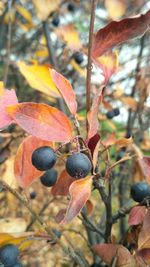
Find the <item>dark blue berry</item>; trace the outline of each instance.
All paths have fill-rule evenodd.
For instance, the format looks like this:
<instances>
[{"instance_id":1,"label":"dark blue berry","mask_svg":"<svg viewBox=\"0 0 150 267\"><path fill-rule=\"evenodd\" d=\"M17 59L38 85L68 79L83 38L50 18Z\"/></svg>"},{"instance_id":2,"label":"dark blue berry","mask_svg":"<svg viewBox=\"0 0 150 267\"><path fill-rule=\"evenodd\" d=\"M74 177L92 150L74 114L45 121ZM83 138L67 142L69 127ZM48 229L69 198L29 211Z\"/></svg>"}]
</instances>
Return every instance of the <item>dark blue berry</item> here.
<instances>
[{"instance_id":1,"label":"dark blue berry","mask_svg":"<svg viewBox=\"0 0 150 267\"><path fill-rule=\"evenodd\" d=\"M76 8L74 4L73 3L69 3L67 7L70 12L74 12Z\"/></svg>"},{"instance_id":2,"label":"dark blue berry","mask_svg":"<svg viewBox=\"0 0 150 267\"><path fill-rule=\"evenodd\" d=\"M30 194L30 198L33 199L35 199L37 194L35 191L32 191Z\"/></svg>"},{"instance_id":3,"label":"dark blue berry","mask_svg":"<svg viewBox=\"0 0 150 267\"><path fill-rule=\"evenodd\" d=\"M47 170L53 167L56 162L56 160L57 158L55 153L53 149L47 146L43 146L43 147L38 148L33 152L32 157L32 163L38 170L43 171Z\"/></svg>"},{"instance_id":4,"label":"dark blue berry","mask_svg":"<svg viewBox=\"0 0 150 267\"><path fill-rule=\"evenodd\" d=\"M106 116L108 119L112 119L115 115L113 110L111 110L107 112L106 115Z\"/></svg>"},{"instance_id":5,"label":"dark blue berry","mask_svg":"<svg viewBox=\"0 0 150 267\"><path fill-rule=\"evenodd\" d=\"M41 182L44 186L49 187L53 186L56 182L58 173L57 172L55 169L51 169L47 171L40 177Z\"/></svg>"},{"instance_id":6,"label":"dark blue berry","mask_svg":"<svg viewBox=\"0 0 150 267\"><path fill-rule=\"evenodd\" d=\"M74 53L73 57L77 64L81 64L83 61L83 54L79 52L75 52L77 53Z\"/></svg>"},{"instance_id":7,"label":"dark blue berry","mask_svg":"<svg viewBox=\"0 0 150 267\"><path fill-rule=\"evenodd\" d=\"M82 178L86 177L89 172L91 171L92 167L91 161L89 159L85 154L81 153L75 153L77 154L72 154L72 155L68 157L66 164L66 169L69 175L75 178Z\"/></svg>"},{"instance_id":8,"label":"dark blue berry","mask_svg":"<svg viewBox=\"0 0 150 267\"><path fill-rule=\"evenodd\" d=\"M0 249L0 261L3 265L4 264L5 267L13 266L16 262L19 255L19 250L17 246L12 244L7 244L9 245L6 245L1 248Z\"/></svg>"},{"instance_id":9,"label":"dark blue berry","mask_svg":"<svg viewBox=\"0 0 150 267\"><path fill-rule=\"evenodd\" d=\"M113 109L114 115L114 116L118 116L120 113L120 112L119 108L115 108Z\"/></svg>"},{"instance_id":10,"label":"dark blue berry","mask_svg":"<svg viewBox=\"0 0 150 267\"><path fill-rule=\"evenodd\" d=\"M58 15L55 15L52 20L52 22L53 26L57 27L60 23L60 19Z\"/></svg>"},{"instance_id":11,"label":"dark blue berry","mask_svg":"<svg viewBox=\"0 0 150 267\"><path fill-rule=\"evenodd\" d=\"M145 198L149 196L150 196L150 187L147 183L143 182L139 182L137 183L132 185L131 188L131 196L133 199L134 200L137 202L142 202L144 199Z\"/></svg>"}]
</instances>

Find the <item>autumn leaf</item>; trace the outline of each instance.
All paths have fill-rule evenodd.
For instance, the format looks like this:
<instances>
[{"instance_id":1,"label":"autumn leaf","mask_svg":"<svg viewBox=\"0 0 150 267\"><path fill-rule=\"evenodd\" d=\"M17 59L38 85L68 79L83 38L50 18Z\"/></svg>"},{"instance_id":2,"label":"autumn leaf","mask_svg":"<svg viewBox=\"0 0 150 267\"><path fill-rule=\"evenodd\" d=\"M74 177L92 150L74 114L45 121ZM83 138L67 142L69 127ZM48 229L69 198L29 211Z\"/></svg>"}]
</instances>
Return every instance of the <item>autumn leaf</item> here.
<instances>
[{"instance_id":1,"label":"autumn leaf","mask_svg":"<svg viewBox=\"0 0 150 267\"><path fill-rule=\"evenodd\" d=\"M59 6L60 2L60 0L49 0L51 1L47 0L32 0L33 3L35 7L37 15L40 20L44 21L48 18L49 14L56 11Z\"/></svg>"},{"instance_id":2,"label":"autumn leaf","mask_svg":"<svg viewBox=\"0 0 150 267\"><path fill-rule=\"evenodd\" d=\"M105 86L108 82L110 78L113 74L117 72L119 63L118 62L118 56L117 52L108 52L106 53L100 57L94 58L93 59L94 63L103 71L104 78L105 78L104 82Z\"/></svg>"},{"instance_id":3,"label":"autumn leaf","mask_svg":"<svg viewBox=\"0 0 150 267\"><path fill-rule=\"evenodd\" d=\"M53 186L51 191L54 196L67 196L69 193L69 188L71 184L76 180L68 174L66 170L63 170L60 175L58 179L57 180L56 184Z\"/></svg>"},{"instance_id":4,"label":"autumn leaf","mask_svg":"<svg viewBox=\"0 0 150 267\"><path fill-rule=\"evenodd\" d=\"M87 177L87 178L80 179L73 182L70 187L69 190L69 192L71 197L69 205L65 216L62 222L63 223L67 223L71 221L72 219L78 215L81 209L82 209L86 202L89 198L91 193L91 189L92 181L91 177Z\"/></svg>"},{"instance_id":5,"label":"autumn leaf","mask_svg":"<svg viewBox=\"0 0 150 267\"><path fill-rule=\"evenodd\" d=\"M103 97L103 92L104 94L105 87L101 87L100 89L95 96L93 100L92 106L90 111L88 112L87 116L89 128L88 131L88 140L93 137L93 136L97 134L99 126L98 118L99 106L102 101Z\"/></svg>"},{"instance_id":6,"label":"autumn leaf","mask_svg":"<svg viewBox=\"0 0 150 267\"><path fill-rule=\"evenodd\" d=\"M53 69L50 69L50 73L53 81L58 89L60 93L64 99L71 113L75 115L77 111L77 104L74 91L69 81L63 76L57 72Z\"/></svg>"},{"instance_id":7,"label":"autumn leaf","mask_svg":"<svg viewBox=\"0 0 150 267\"><path fill-rule=\"evenodd\" d=\"M150 23L150 11L149 11L144 15L140 15L136 17L131 18L127 18L120 21L113 21L103 28L97 31L94 38L92 50L92 57L95 58L99 57L105 53L106 52L110 50L115 46L119 45L134 38L135 38L144 34L148 28Z\"/></svg>"},{"instance_id":8,"label":"autumn leaf","mask_svg":"<svg viewBox=\"0 0 150 267\"><path fill-rule=\"evenodd\" d=\"M14 173L17 181L20 187L25 188L32 184L38 177L42 175L43 172L40 171L35 168L32 164L31 159L33 151L38 148L44 146L48 146L53 147L53 146L52 142L42 140L34 136L27 136L29 137L25 138L18 148L17 153L15 157L14 166Z\"/></svg>"},{"instance_id":9,"label":"autumn leaf","mask_svg":"<svg viewBox=\"0 0 150 267\"><path fill-rule=\"evenodd\" d=\"M124 15L126 10L126 6L127 4L125 0L105 0L105 6L108 12L110 18L113 19L118 19Z\"/></svg>"},{"instance_id":10,"label":"autumn leaf","mask_svg":"<svg viewBox=\"0 0 150 267\"><path fill-rule=\"evenodd\" d=\"M53 97L57 97L57 98L61 96L57 88L51 78L49 70L52 67L48 64L44 64L40 65L37 63L28 65L28 64L22 61L21 61L17 63L20 71L25 78L27 80L31 87L41 92Z\"/></svg>"},{"instance_id":11,"label":"autumn leaf","mask_svg":"<svg viewBox=\"0 0 150 267\"><path fill-rule=\"evenodd\" d=\"M119 267L123 266L126 267L136 267L134 258L133 257L130 253L124 246L116 244L97 244L92 247L95 252L106 264L111 265L114 259L117 258L116 265L114 266Z\"/></svg>"},{"instance_id":12,"label":"autumn leaf","mask_svg":"<svg viewBox=\"0 0 150 267\"><path fill-rule=\"evenodd\" d=\"M15 90L11 89L13 90L7 90L6 88L4 91L2 86L1 86L0 103L0 129L2 129L10 125L13 121L13 120L9 115L6 110L6 107L10 105L12 105L18 103L18 100L16 95Z\"/></svg>"},{"instance_id":13,"label":"autumn leaf","mask_svg":"<svg viewBox=\"0 0 150 267\"><path fill-rule=\"evenodd\" d=\"M135 225L142 224L147 210L145 206L136 206L132 208L129 214L129 218L128 221L129 225Z\"/></svg>"},{"instance_id":14,"label":"autumn leaf","mask_svg":"<svg viewBox=\"0 0 150 267\"><path fill-rule=\"evenodd\" d=\"M76 51L81 49L82 47L78 33L74 25L72 24L66 24L68 25L64 25L60 27L55 31L59 38L63 39L64 41L71 50L75 50Z\"/></svg>"},{"instance_id":15,"label":"autumn leaf","mask_svg":"<svg viewBox=\"0 0 150 267\"><path fill-rule=\"evenodd\" d=\"M150 226L150 208L149 208L145 216L143 223L143 225L139 234L138 243L138 248L139 250L143 249L147 249L150 248L150 230L149 232Z\"/></svg>"},{"instance_id":16,"label":"autumn leaf","mask_svg":"<svg viewBox=\"0 0 150 267\"><path fill-rule=\"evenodd\" d=\"M71 140L72 136L72 127L70 122L64 113L53 107L49 106L45 104L41 104L26 102L28 103L23 103L7 107L7 111L8 113L14 121L26 131L32 135L37 137L43 140L57 142L68 142Z\"/></svg>"},{"instance_id":17,"label":"autumn leaf","mask_svg":"<svg viewBox=\"0 0 150 267\"><path fill-rule=\"evenodd\" d=\"M137 251L137 256L141 258L142 261L143 259L143 265L140 265L140 267L143 267L145 262L145 267L148 267L146 266L150 264L150 249L143 249L139 251Z\"/></svg>"},{"instance_id":18,"label":"autumn leaf","mask_svg":"<svg viewBox=\"0 0 150 267\"><path fill-rule=\"evenodd\" d=\"M144 156L140 158L139 157L138 161L144 176L145 176L145 178L148 184L150 184L150 157L148 156Z\"/></svg>"},{"instance_id":19,"label":"autumn leaf","mask_svg":"<svg viewBox=\"0 0 150 267\"><path fill-rule=\"evenodd\" d=\"M118 99L121 101L122 101L122 103L126 105L130 108L134 110L138 109L137 108L138 103L137 102L135 99L129 96L122 96Z\"/></svg>"}]
</instances>

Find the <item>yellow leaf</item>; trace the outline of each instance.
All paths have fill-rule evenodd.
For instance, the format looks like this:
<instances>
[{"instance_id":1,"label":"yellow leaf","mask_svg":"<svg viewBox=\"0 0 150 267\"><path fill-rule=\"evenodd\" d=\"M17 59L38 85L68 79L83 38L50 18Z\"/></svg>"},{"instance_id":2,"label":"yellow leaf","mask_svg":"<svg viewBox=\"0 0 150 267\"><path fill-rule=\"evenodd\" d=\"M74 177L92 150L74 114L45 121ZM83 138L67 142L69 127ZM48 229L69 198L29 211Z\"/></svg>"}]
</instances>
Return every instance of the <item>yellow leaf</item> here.
<instances>
[{"instance_id":1,"label":"yellow leaf","mask_svg":"<svg viewBox=\"0 0 150 267\"><path fill-rule=\"evenodd\" d=\"M34 64L28 65L25 62L21 61L18 64L19 69L22 74L26 79L32 88L33 88L41 92L53 97L61 97L57 88L52 80L51 76L49 71L50 65L47 64L43 65Z\"/></svg>"},{"instance_id":2,"label":"yellow leaf","mask_svg":"<svg viewBox=\"0 0 150 267\"><path fill-rule=\"evenodd\" d=\"M39 50L36 51L35 54L36 57L40 58L43 57L41 58L46 57L48 56L48 51L46 47L45 49Z\"/></svg>"},{"instance_id":3,"label":"yellow leaf","mask_svg":"<svg viewBox=\"0 0 150 267\"><path fill-rule=\"evenodd\" d=\"M69 24L58 28L56 31L56 33L59 37L64 39L64 42L66 42L69 48L73 50L78 50L82 48L82 44L81 44L79 36L77 31L73 24Z\"/></svg>"},{"instance_id":4,"label":"yellow leaf","mask_svg":"<svg viewBox=\"0 0 150 267\"><path fill-rule=\"evenodd\" d=\"M32 24L32 17L29 11L22 6L18 5L16 5L16 9L18 12L19 13L23 16L21 17L24 17L28 22Z\"/></svg>"},{"instance_id":5,"label":"yellow leaf","mask_svg":"<svg viewBox=\"0 0 150 267\"><path fill-rule=\"evenodd\" d=\"M0 231L3 233L17 233L24 232L26 229L27 224L25 220L22 218L10 218L12 217L8 218L0 219Z\"/></svg>"},{"instance_id":6,"label":"yellow leaf","mask_svg":"<svg viewBox=\"0 0 150 267\"><path fill-rule=\"evenodd\" d=\"M1 80L0 82L0 96L2 96L4 92L4 84Z\"/></svg>"},{"instance_id":7,"label":"yellow leaf","mask_svg":"<svg viewBox=\"0 0 150 267\"><path fill-rule=\"evenodd\" d=\"M56 11L59 6L60 2L60 0L32 0L33 3L35 7L37 15L40 20L45 21L49 15L51 13L55 11Z\"/></svg>"},{"instance_id":8,"label":"yellow leaf","mask_svg":"<svg viewBox=\"0 0 150 267\"><path fill-rule=\"evenodd\" d=\"M126 9L126 5L125 0L105 0L105 6L108 12L110 18L114 20L117 19L121 18L125 13Z\"/></svg>"}]
</instances>

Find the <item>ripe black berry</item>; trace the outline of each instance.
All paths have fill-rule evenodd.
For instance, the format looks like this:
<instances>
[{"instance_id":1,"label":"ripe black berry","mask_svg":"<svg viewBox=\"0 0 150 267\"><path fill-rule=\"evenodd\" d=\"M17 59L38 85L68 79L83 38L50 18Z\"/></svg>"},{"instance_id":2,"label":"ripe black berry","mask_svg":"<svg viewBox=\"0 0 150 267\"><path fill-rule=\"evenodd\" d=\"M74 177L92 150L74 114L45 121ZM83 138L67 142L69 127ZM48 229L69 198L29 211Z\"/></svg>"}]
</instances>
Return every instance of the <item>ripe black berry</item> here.
<instances>
[{"instance_id":1,"label":"ripe black berry","mask_svg":"<svg viewBox=\"0 0 150 267\"><path fill-rule=\"evenodd\" d=\"M56 182L57 178L57 171L55 169L51 169L47 171L40 177L41 182L44 186L49 187L53 186Z\"/></svg>"},{"instance_id":2,"label":"ripe black berry","mask_svg":"<svg viewBox=\"0 0 150 267\"><path fill-rule=\"evenodd\" d=\"M15 264L19 255L19 250L17 246L12 244L7 244L9 245L6 245L1 248L0 249L0 261L3 265L4 264L5 267L12 266Z\"/></svg>"},{"instance_id":3,"label":"ripe black berry","mask_svg":"<svg viewBox=\"0 0 150 267\"><path fill-rule=\"evenodd\" d=\"M52 22L53 26L57 27L60 23L60 19L58 15L55 15L52 20Z\"/></svg>"},{"instance_id":4,"label":"ripe black berry","mask_svg":"<svg viewBox=\"0 0 150 267\"><path fill-rule=\"evenodd\" d=\"M12 264L11 267L23 267L23 266L20 262L16 262L13 266Z\"/></svg>"},{"instance_id":5,"label":"ripe black berry","mask_svg":"<svg viewBox=\"0 0 150 267\"><path fill-rule=\"evenodd\" d=\"M30 194L30 198L33 199L35 199L37 194L35 191L32 191Z\"/></svg>"},{"instance_id":6,"label":"ripe black berry","mask_svg":"<svg viewBox=\"0 0 150 267\"><path fill-rule=\"evenodd\" d=\"M73 57L77 64L81 64L83 61L83 54L79 52L75 52L77 53L74 53Z\"/></svg>"},{"instance_id":7,"label":"ripe black berry","mask_svg":"<svg viewBox=\"0 0 150 267\"><path fill-rule=\"evenodd\" d=\"M49 169L53 167L55 163L57 158L55 153L53 149L47 146L43 146L43 147L38 148L33 152L32 157L32 164L39 170L44 171Z\"/></svg>"},{"instance_id":8,"label":"ripe black berry","mask_svg":"<svg viewBox=\"0 0 150 267\"><path fill-rule=\"evenodd\" d=\"M70 12L74 12L75 10L75 5L73 3L69 3L67 7Z\"/></svg>"},{"instance_id":9,"label":"ripe black berry","mask_svg":"<svg viewBox=\"0 0 150 267\"><path fill-rule=\"evenodd\" d=\"M114 115L114 116L118 116L120 113L120 112L119 108L115 108L113 109Z\"/></svg>"},{"instance_id":10,"label":"ripe black berry","mask_svg":"<svg viewBox=\"0 0 150 267\"><path fill-rule=\"evenodd\" d=\"M142 202L144 199L145 198L148 196L150 196L150 188L148 184L144 182L139 182L137 183L132 185L131 188L131 196L133 199L134 200L137 202Z\"/></svg>"},{"instance_id":11,"label":"ripe black berry","mask_svg":"<svg viewBox=\"0 0 150 267\"><path fill-rule=\"evenodd\" d=\"M106 114L106 116L108 119L112 119L115 115L114 116L114 111L112 109L110 112L109 110Z\"/></svg>"},{"instance_id":12,"label":"ripe black berry","mask_svg":"<svg viewBox=\"0 0 150 267\"><path fill-rule=\"evenodd\" d=\"M76 153L78 154L72 154L72 155L68 157L66 164L66 169L69 175L76 178L82 178L86 177L89 172L91 171L92 167L91 161L89 159L85 154L81 153Z\"/></svg>"}]
</instances>

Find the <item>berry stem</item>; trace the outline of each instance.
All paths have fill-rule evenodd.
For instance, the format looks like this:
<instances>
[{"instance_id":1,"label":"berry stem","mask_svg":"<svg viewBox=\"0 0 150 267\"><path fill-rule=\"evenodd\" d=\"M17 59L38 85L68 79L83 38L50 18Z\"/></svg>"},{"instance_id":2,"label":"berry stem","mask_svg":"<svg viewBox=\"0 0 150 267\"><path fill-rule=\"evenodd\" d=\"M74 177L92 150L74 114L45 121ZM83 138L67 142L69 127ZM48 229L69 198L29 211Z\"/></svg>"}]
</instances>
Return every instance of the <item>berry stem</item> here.
<instances>
[{"instance_id":1,"label":"berry stem","mask_svg":"<svg viewBox=\"0 0 150 267\"><path fill-rule=\"evenodd\" d=\"M87 70L86 87L86 113L87 111L87 114L90 109L90 105L91 99L90 100L91 83L91 73L92 63L91 54L92 50L93 36L94 26L95 12L97 1L98 0L92 0L91 3L91 13L90 22L89 37L88 54L88 61ZM86 121L87 131L88 129L88 121Z\"/></svg>"}]
</instances>

